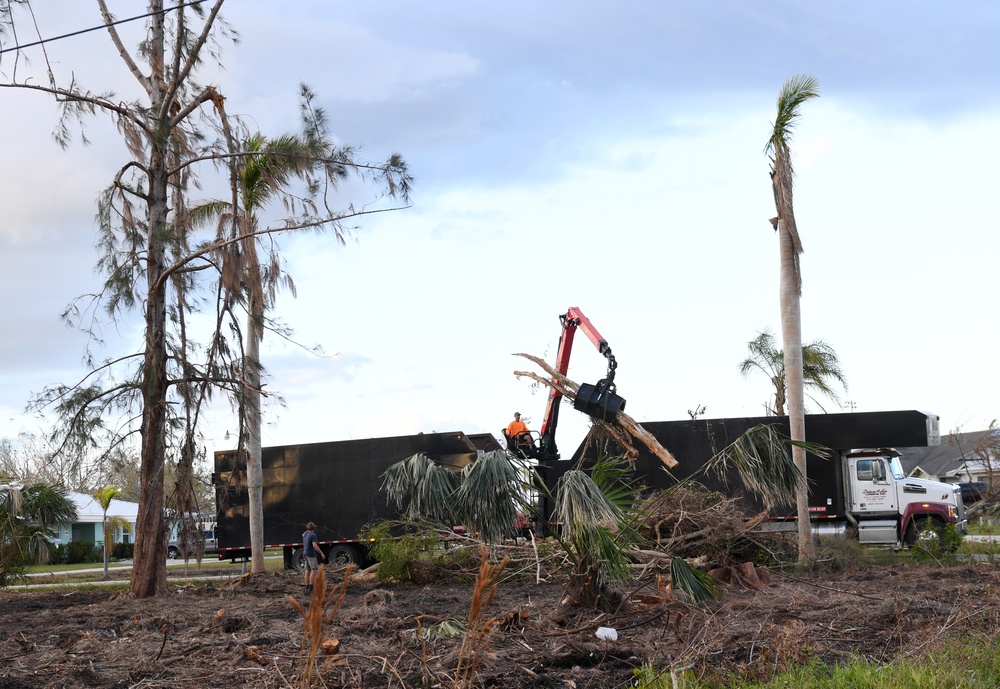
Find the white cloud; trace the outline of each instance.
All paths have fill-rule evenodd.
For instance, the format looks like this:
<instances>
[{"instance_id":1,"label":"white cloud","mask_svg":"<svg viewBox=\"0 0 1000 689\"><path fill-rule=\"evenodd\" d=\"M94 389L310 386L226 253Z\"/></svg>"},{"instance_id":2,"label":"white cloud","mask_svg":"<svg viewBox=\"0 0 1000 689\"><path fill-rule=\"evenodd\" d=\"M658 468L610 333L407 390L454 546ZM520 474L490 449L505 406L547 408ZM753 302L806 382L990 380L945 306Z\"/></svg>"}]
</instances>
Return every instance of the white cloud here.
<instances>
[{"instance_id":1,"label":"white cloud","mask_svg":"<svg viewBox=\"0 0 1000 689\"><path fill-rule=\"evenodd\" d=\"M318 236L282 240L300 298L281 297L278 314L304 342L342 355L324 360L276 346L267 364L287 407L271 409L270 444L438 430L499 431L516 407L540 426L546 398L511 373L527 367L512 352L555 355L559 312L579 305L608 339L619 359L619 390L638 419L676 419L703 403L711 416L760 414L767 382L738 377L746 342L762 328L777 329L777 250L768 220L774 213L764 147L781 81L805 71L818 77L823 97L807 104L793 142L797 175L796 212L804 244L804 338L826 338L841 355L858 411L914 407L942 414L942 427L985 425L995 414L996 371L990 366L998 215L993 187L998 96L981 86L992 78L990 16L955 7L925 17L901 3L849 3L836 10L767 6L633 3L537 6L395 3L328 8L325 3L245 3L228 6L245 42L226 57L228 106L268 132L296 129L295 88L300 79L315 86L342 141L364 144L370 159L401 150L418 178L411 210L362 219L357 241L343 247ZM4 411L39 384L71 379L80 340L57 338L49 320L73 296L92 288L94 197L123 159L106 122L91 127L99 143L63 154L48 138L55 120L51 105L36 99L29 109L0 104L19 136L9 137L0 187L5 295L31 284L31 297L7 304L6 372L26 371L5 389ZM604 375L604 360L580 337L570 376L589 383ZM106 39L94 38L79 67L95 85L107 58ZM586 422L568 408L560 418L563 454L571 452ZM70 46L59 49L62 68L78 67ZM793 37L792 49L774 49L780 36Z\"/></svg>"}]
</instances>

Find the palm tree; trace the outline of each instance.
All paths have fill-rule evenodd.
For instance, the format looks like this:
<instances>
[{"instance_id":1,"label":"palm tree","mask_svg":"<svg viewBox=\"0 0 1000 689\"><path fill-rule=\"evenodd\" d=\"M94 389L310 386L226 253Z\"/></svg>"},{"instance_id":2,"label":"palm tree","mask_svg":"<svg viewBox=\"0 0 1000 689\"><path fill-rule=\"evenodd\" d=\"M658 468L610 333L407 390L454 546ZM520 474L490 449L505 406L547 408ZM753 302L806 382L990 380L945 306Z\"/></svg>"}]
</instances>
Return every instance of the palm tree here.
<instances>
[{"instance_id":1,"label":"palm tree","mask_svg":"<svg viewBox=\"0 0 1000 689\"><path fill-rule=\"evenodd\" d=\"M221 279L227 295L246 301L247 317L240 391L238 398L242 427L239 446L246 451L252 562L251 570L255 573L265 571L263 532L261 445L261 425L262 369L259 352L264 330L266 312L273 307L278 286L283 286L294 295L295 289L291 276L281 270L280 257L272 240L266 262L261 261L257 248L272 237L271 231L260 227L259 212L279 200L288 211L298 217L286 219L284 229L303 229L332 230L336 242L345 243L345 231L342 220L355 212L336 213L329 208L327 194L353 173L361 179L383 183L385 196L407 200L413 180L402 157L395 153L383 165L357 162L353 147L335 145L331 139L325 112L314 104L315 94L303 83L300 87L300 106L303 128L302 135L287 134L269 139L258 133L247 137L241 149L235 152L237 180L231 201L212 201L191 211L195 223L217 220L219 238L229 237L237 250L226 252ZM294 195L286 189L293 178L304 180L307 187L306 195ZM235 149L230 131L226 136Z\"/></svg>"},{"instance_id":2,"label":"palm tree","mask_svg":"<svg viewBox=\"0 0 1000 689\"><path fill-rule=\"evenodd\" d=\"M102 521L104 548L104 571L103 576L104 580L109 580L109 562L113 536L116 529L120 527L126 530L130 528L128 522L122 517L115 515L109 517L107 513L112 501L123 493L117 486L111 485L96 491L93 496L101 507L103 512Z\"/></svg>"},{"instance_id":3,"label":"palm tree","mask_svg":"<svg viewBox=\"0 0 1000 689\"><path fill-rule=\"evenodd\" d=\"M800 108L804 102L819 95L817 81L808 75L799 75L786 80L777 99L777 113L765 151L771 158L770 172L777 214L770 222L778 234L780 257L780 306L785 380L791 441L805 441L803 371L800 300L802 283L799 257L803 249L795 221L793 206L793 172L789 146L793 126L800 116ZM801 475L796 501L797 507L799 554L800 563L807 564L815 560L815 550L811 534L808 504L808 489L806 471L806 453L802 445L792 445L793 460Z\"/></svg>"},{"instance_id":4,"label":"palm tree","mask_svg":"<svg viewBox=\"0 0 1000 689\"><path fill-rule=\"evenodd\" d=\"M263 532L261 445L261 379L260 346L264 333L266 311L274 305L277 285L282 284L294 293L294 285L290 277L281 271L278 256L273 244L266 267L262 265L258 251L259 214L282 195L293 177L305 178L316 166L320 151L313 141L293 135L284 135L269 139L257 132L246 139L238 165L236 201L212 201L193 208L190 215L198 223L217 222L220 234L236 233L239 251L228 254L230 259L223 266L222 280L231 294L245 300L247 315L239 405L242 409L243 426L241 442L245 442L250 510L249 514L252 558L251 570L256 573L265 571Z\"/></svg>"},{"instance_id":5,"label":"palm tree","mask_svg":"<svg viewBox=\"0 0 1000 689\"><path fill-rule=\"evenodd\" d=\"M774 387L774 405L768 408L768 413L780 416L785 416L786 385L783 352L775 346L774 337L768 330L764 330L748 343L749 356L740 365L740 373L744 376L755 370L759 370L767 376ZM804 387L821 393L839 404L839 396L833 386L834 382L839 383L846 391L847 385L838 357L833 347L821 339L802 346L803 380ZM823 409L814 396L808 396Z\"/></svg>"},{"instance_id":6,"label":"palm tree","mask_svg":"<svg viewBox=\"0 0 1000 689\"><path fill-rule=\"evenodd\" d=\"M26 564L45 564L49 557L49 538L53 535L51 529L58 524L74 522L77 517L76 506L62 487L38 483L22 488L12 482L6 482L0 476L0 587L6 586L8 578L19 573Z\"/></svg>"}]
</instances>

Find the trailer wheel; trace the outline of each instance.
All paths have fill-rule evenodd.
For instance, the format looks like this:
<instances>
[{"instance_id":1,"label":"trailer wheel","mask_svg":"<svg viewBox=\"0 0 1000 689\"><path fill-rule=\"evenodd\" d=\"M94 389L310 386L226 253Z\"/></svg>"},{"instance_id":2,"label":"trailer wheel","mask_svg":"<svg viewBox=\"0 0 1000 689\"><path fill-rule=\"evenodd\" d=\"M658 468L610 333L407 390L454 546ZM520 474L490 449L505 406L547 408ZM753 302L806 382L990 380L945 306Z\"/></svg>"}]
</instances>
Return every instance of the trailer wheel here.
<instances>
[{"instance_id":1,"label":"trailer wheel","mask_svg":"<svg viewBox=\"0 0 1000 689\"><path fill-rule=\"evenodd\" d=\"M360 566L361 562L361 558L360 554L356 548L350 545L339 544L332 547L327 556L328 561L330 565L338 568L342 568L351 565Z\"/></svg>"},{"instance_id":2,"label":"trailer wheel","mask_svg":"<svg viewBox=\"0 0 1000 689\"><path fill-rule=\"evenodd\" d=\"M293 570L300 571L304 570L305 566L305 560L303 552L303 548L299 547L294 549L291 558L291 566Z\"/></svg>"}]
</instances>

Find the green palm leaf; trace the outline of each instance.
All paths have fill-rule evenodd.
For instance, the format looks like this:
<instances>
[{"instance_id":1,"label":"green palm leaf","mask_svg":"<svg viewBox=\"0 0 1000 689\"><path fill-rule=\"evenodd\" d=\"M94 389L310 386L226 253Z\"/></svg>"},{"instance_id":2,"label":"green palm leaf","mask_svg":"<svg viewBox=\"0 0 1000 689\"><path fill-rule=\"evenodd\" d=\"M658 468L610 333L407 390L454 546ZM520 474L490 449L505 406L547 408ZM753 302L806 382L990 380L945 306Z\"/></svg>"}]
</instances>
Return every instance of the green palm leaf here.
<instances>
[{"instance_id":1,"label":"green palm leaf","mask_svg":"<svg viewBox=\"0 0 1000 689\"><path fill-rule=\"evenodd\" d=\"M688 595L693 603L699 603L713 599L716 595L720 586L719 582L704 572L690 566L683 558L673 557L670 563L670 577L674 587Z\"/></svg>"},{"instance_id":2,"label":"green palm leaf","mask_svg":"<svg viewBox=\"0 0 1000 689\"><path fill-rule=\"evenodd\" d=\"M422 517L450 525L455 523L454 496L460 481L459 475L436 464L426 454L418 453L389 467L382 476L383 480L382 488L387 494L388 501L408 517Z\"/></svg>"},{"instance_id":3,"label":"green palm leaf","mask_svg":"<svg viewBox=\"0 0 1000 689\"><path fill-rule=\"evenodd\" d=\"M475 462L463 468L461 484L456 493L456 511L458 519L468 530L477 533L486 543L496 543L514 535L518 508L524 504L523 488L519 475L504 451L494 451L481 455Z\"/></svg>"},{"instance_id":4,"label":"green palm leaf","mask_svg":"<svg viewBox=\"0 0 1000 689\"><path fill-rule=\"evenodd\" d=\"M704 471L725 479L731 470L735 470L746 488L760 497L768 509L794 503L800 474L789 453L789 448L794 444L802 447L808 452L824 457L829 455L827 448L811 443L793 442L779 432L774 425L760 424L750 429L712 458L704 467Z\"/></svg>"}]
</instances>

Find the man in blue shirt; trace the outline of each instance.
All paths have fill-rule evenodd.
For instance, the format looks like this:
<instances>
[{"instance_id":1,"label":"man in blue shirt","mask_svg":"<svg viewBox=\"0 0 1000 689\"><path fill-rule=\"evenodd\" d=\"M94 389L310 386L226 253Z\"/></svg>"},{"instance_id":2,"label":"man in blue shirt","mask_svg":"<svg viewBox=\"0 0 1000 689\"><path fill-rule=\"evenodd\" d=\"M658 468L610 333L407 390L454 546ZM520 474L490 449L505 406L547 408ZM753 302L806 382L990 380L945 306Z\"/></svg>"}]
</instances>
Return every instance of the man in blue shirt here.
<instances>
[{"instance_id":1,"label":"man in blue shirt","mask_svg":"<svg viewBox=\"0 0 1000 689\"><path fill-rule=\"evenodd\" d=\"M318 538L315 532L315 525L312 521L307 524L307 530L303 535L303 552L305 564L305 591L307 595L311 594L313 589L313 583L318 566L317 559L325 559L325 556L318 544Z\"/></svg>"}]
</instances>

